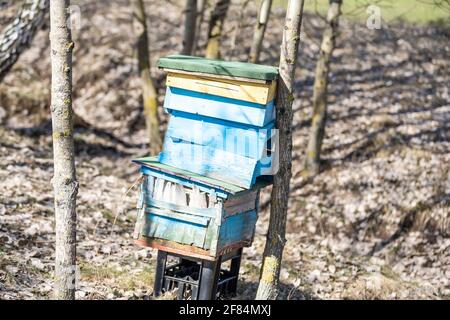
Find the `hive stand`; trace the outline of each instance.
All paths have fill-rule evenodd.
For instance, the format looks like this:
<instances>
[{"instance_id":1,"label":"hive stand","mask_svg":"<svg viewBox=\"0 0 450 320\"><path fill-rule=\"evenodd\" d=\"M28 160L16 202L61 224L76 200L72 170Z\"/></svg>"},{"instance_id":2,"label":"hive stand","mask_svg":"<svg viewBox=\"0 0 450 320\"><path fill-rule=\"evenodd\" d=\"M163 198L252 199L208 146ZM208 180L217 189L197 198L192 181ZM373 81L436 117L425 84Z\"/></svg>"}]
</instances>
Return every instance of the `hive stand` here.
<instances>
[{"instance_id":1,"label":"hive stand","mask_svg":"<svg viewBox=\"0 0 450 320\"><path fill-rule=\"evenodd\" d=\"M154 296L157 297L164 293L177 288L177 300L182 300L190 297L191 300L215 300L222 296L233 296L236 294L238 278L242 255L242 248L220 257L214 261L200 259L189 256L175 254L160 250L158 250L156 271L154 287ZM168 255L179 258L179 262L168 267L167 262ZM231 260L230 269L226 270L221 269L222 263Z\"/></svg>"}]
</instances>

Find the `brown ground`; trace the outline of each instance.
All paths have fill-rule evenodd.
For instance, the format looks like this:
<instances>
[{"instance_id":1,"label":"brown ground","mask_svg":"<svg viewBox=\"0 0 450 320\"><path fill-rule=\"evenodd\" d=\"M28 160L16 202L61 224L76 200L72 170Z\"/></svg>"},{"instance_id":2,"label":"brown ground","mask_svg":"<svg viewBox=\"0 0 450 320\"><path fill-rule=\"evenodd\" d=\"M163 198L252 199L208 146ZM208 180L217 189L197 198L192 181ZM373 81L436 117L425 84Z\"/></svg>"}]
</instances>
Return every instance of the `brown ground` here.
<instances>
[{"instance_id":1,"label":"brown ground","mask_svg":"<svg viewBox=\"0 0 450 320\"><path fill-rule=\"evenodd\" d=\"M298 95L294 105L295 155L286 247L282 272L282 298L296 299L351 298L450 298L450 182L449 178L450 148L450 63L449 30L429 27L421 28L403 24L387 25L380 31L370 31L362 24L344 21L331 76L329 117L324 148L324 171L312 181L305 181L299 173L308 130L315 62L322 23L318 18L306 16L296 84ZM88 2L80 0L83 28L74 33L76 44L74 75L75 112L86 122L78 121L76 131L77 171L80 189L78 200L78 226L80 278L79 298L137 299L150 298L155 251L134 247L131 237L135 212L136 189L126 193L138 177L137 169L129 160L145 154L145 134L133 42L131 12L126 0ZM0 87L0 299L47 298L51 291L54 247L52 191L50 181L52 177L51 125L49 111L49 89L50 85L48 32L47 28L38 34L31 49L24 54ZM163 55L180 51L182 30L180 19L182 8L174 1L162 3L154 0L149 2L152 61ZM253 299L255 295L269 212L267 190L261 198L262 209L253 246L245 250L238 298ZM236 4L226 26L226 38L223 50L225 59L246 60L256 10L250 3L239 26ZM269 26L261 62L276 65L284 12L276 9ZM164 74L154 68L162 103ZM9 17L2 17L0 23L5 24Z\"/></svg>"}]
</instances>

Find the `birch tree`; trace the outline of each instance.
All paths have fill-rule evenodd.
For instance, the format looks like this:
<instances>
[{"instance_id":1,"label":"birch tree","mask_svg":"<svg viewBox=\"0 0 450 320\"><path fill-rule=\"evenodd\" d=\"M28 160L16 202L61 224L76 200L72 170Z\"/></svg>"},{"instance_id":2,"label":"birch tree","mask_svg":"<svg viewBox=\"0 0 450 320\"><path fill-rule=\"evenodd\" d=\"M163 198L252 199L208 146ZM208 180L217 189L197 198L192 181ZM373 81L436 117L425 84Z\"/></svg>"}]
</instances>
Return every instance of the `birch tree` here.
<instances>
[{"instance_id":1,"label":"birch tree","mask_svg":"<svg viewBox=\"0 0 450 320\"><path fill-rule=\"evenodd\" d=\"M216 59L220 59L220 46L223 27L225 18L227 14L230 3L230 0L217 0L215 7L211 15L208 31L208 37L205 58Z\"/></svg>"},{"instance_id":2,"label":"birch tree","mask_svg":"<svg viewBox=\"0 0 450 320\"><path fill-rule=\"evenodd\" d=\"M146 123L148 139L149 139L149 150L151 154L156 154L160 152L162 147L162 139L159 130L158 105L157 94L151 75L151 71L149 45L147 18L143 0L133 0L133 6L136 25L137 39L137 49L138 67L140 75L143 97L144 114Z\"/></svg>"},{"instance_id":3,"label":"birch tree","mask_svg":"<svg viewBox=\"0 0 450 320\"><path fill-rule=\"evenodd\" d=\"M207 0L199 0L198 3L198 9L196 17L197 17L195 35L192 51L193 56L194 55L196 54L200 38L201 38L201 29L204 19L206 9L208 2Z\"/></svg>"},{"instance_id":4,"label":"birch tree","mask_svg":"<svg viewBox=\"0 0 450 320\"><path fill-rule=\"evenodd\" d=\"M55 299L75 299L76 236L76 198L78 190L78 184L76 178L74 153L72 96L72 54L74 46L70 30L67 25L69 18L68 8L71 0L50 0L50 31L51 53L52 86L51 91L51 104L54 160L54 176L52 180L54 189L56 242L55 251L55 272L54 295Z\"/></svg>"},{"instance_id":5,"label":"birch tree","mask_svg":"<svg viewBox=\"0 0 450 320\"><path fill-rule=\"evenodd\" d=\"M327 16L327 24L323 33L319 56L315 72L315 79L313 93L313 110L310 133L306 152L305 163L305 172L309 175L314 175L318 173L320 169L320 162L321 150L324 137L327 114L327 108L328 86L331 59L335 46L335 41L338 29L338 22L341 11L342 0L330 0Z\"/></svg>"},{"instance_id":6,"label":"birch tree","mask_svg":"<svg viewBox=\"0 0 450 320\"><path fill-rule=\"evenodd\" d=\"M228 60L232 60L237 50L236 51L239 36L241 35L242 31L243 22L246 14L246 10L248 5L251 1L252 0L241 0L240 6L237 17L235 17L234 22L233 31L230 37L230 48L228 54Z\"/></svg>"},{"instance_id":7,"label":"birch tree","mask_svg":"<svg viewBox=\"0 0 450 320\"><path fill-rule=\"evenodd\" d=\"M25 1L20 10L16 18L9 24L6 27L0 36L0 82L4 77L17 61L21 53L27 49L32 41L36 33L44 22L48 8L48 0L34 0L30 1Z\"/></svg>"},{"instance_id":8,"label":"birch tree","mask_svg":"<svg viewBox=\"0 0 450 320\"><path fill-rule=\"evenodd\" d=\"M272 0L262 0L261 2L256 24L254 32L252 44L249 57L249 62L254 63L259 63L259 57L267 25L269 18L272 5Z\"/></svg>"},{"instance_id":9,"label":"birch tree","mask_svg":"<svg viewBox=\"0 0 450 320\"><path fill-rule=\"evenodd\" d=\"M279 171L275 174L271 197L271 209L267 237L263 257L260 280L256 300L272 300L277 298L281 263L285 243L286 221L290 188L292 153L292 125L293 115L292 106L294 99L294 80L297 61L304 2L304 0L289 0L286 15L280 56L278 88L276 110L276 126L279 131Z\"/></svg>"},{"instance_id":10,"label":"birch tree","mask_svg":"<svg viewBox=\"0 0 450 320\"><path fill-rule=\"evenodd\" d=\"M197 0L186 0L185 19L184 28L184 32L183 47L182 54L187 55L193 55L194 43L196 37L196 33L197 11Z\"/></svg>"}]
</instances>

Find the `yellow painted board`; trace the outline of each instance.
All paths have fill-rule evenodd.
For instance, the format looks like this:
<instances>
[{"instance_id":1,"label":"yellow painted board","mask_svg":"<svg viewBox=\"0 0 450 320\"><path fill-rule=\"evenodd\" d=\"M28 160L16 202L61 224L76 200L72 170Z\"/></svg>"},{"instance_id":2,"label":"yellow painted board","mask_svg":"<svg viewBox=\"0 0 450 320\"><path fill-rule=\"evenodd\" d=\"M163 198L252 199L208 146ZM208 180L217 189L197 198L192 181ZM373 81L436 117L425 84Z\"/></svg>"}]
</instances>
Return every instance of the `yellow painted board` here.
<instances>
[{"instance_id":1,"label":"yellow painted board","mask_svg":"<svg viewBox=\"0 0 450 320\"><path fill-rule=\"evenodd\" d=\"M253 79L241 77L237 77L228 75L223 75L209 74L206 76L211 78L218 79L222 79L234 81L240 81L253 83L268 84L273 81L254 79ZM205 73L180 70L164 68L163 70L167 73L184 74L190 75L198 77L204 77Z\"/></svg>"},{"instance_id":2,"label":"yellow painted board","mask_svg":"<svg viewBox=\"0 0 450 320\"><path fill-rule=\"evenodd\" d=\"M198 92L251 102L265 105L274 99L276 91L276 81L273 81L267 84L262 84L249 82L215 78L172 72L168 74L166 82L167 86L179 88Z\"/></svg>"}]
</instances>

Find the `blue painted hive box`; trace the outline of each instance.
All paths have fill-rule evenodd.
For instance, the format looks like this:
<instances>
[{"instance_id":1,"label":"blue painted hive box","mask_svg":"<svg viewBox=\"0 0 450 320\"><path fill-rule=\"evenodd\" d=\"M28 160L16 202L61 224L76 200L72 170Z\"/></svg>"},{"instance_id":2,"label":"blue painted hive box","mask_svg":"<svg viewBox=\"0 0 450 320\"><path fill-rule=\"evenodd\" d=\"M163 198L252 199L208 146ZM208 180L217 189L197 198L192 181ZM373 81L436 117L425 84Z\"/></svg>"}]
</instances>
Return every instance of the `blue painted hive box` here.
<instances>
[{"instance_id":1,"label":"blue painted hive box","mask_svg":"<svg viewBox=\"0 0 450 320\"><path fill-rule=\"evenodd\" d=\"M272 123L262 128L251 128L238 124L210 118L175 112L171 116L164 143L163 149L158 158L162 163L202 175L224 181L248 189L256 182L256 178L262 175L271 175L274 170L272 158L275 143L277 139Z\"/></svg>"},{"instance_id":2,"label":"blue painted hive box","mask_svg":"<svg viewBox=\"0 0 450 320\"><path fill-rule=\"evenodd\" d=\"M249 189L255 184L257 177L264 175L273 175L277 169L276 148L278 137L274 129L277 68L247 63L213 60L195 57L177 55L161 58L157 65L168 72L167 81L167 89L164 106L171 115L162 153L159 157L159 162Z\"/></svg>"},{"instance_id":3,"label":"blue painted hive box","mask_svg":"<svg viewBox=\"0 0 450 320\"><path fill-rule=\"evenodd\" d=\"M135 231L135 236L138 244L163 250L169 252L197 257L203 259L213 260L238 248L250 245L253 239L255 226L257 218L257 205L260 188L268 184L263 181L259 182L250 191L225 182L195 174L160 163L155 156L135 160L141 167L142 179L140 197L138 203L138 214Z\"/></svg>"},{"instance_id":4,"label":"blue painted hive box","mask_svg":"<svg viewBox=\"0 0 450 320\"><path fill-rule=\"evenodd\" d=\"M256 127L263 127L275 120L275 109L274 100L272 100L266 105L214 95L173 87L167 87L164 105L165 110L170 113L174 111L179 111L224 120Z\"/></svg>"}]
</instances>

